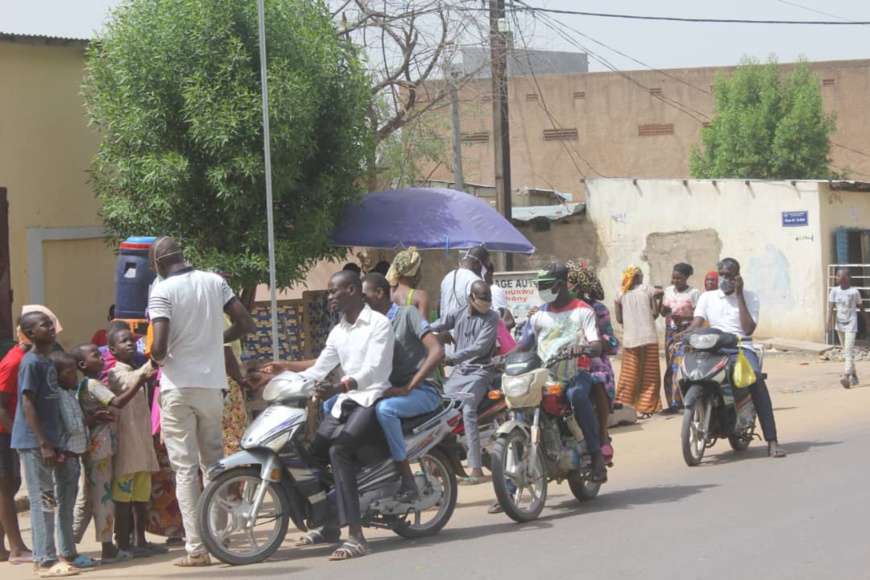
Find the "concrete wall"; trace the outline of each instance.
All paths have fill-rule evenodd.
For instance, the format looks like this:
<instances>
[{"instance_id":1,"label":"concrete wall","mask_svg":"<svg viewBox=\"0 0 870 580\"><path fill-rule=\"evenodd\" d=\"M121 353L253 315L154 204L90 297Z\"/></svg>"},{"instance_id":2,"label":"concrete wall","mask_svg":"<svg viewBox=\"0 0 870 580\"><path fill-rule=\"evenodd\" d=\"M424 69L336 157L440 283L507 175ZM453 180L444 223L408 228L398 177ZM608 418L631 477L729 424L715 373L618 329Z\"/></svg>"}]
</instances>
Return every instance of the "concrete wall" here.
<instances>
[{"instance_id":1,"label":"concrete wall","mask_svg":"<svg viewBox=\"0 0 870 580\"><path fill-rule=\"evenodd\" d=\"M10 42L0 42L0 185L8 188L9 203L11 276L14 295L13 317L17 318L23 304L42 301L56 312L65 329L59 340L67 347L88 340L96 329L105 325L108 306L114 301L114 254L102 241L102 232L97 215L99 205L88 183L86 171L98 146L98 136L88 127L80 94L85 55L80 47Z\"/></svg>"},{"instance_id":2,"label":"concrete wall","mask_svg":"<svg viewBox=\"0 0 870 580\"><path fill-rule=\"evenodd\" d=\"M595 224L599 245L598 275L610 296L618 289L623 269L631 264L641 265L650 284L669 285L671 266L678 261L685 261L695 266L696 274L690 281L691 286L702 287L704 272L713 268L718 259L731 256L740 262L747 289L759 293L762 307L757 336L818 340L823 338L825 287L819 186L817 182L745 182L741 180L642 180L594 179L587 181L587 218ZM804 227L782 227L782 211L808 211L808 225Z\"/></svg>"},{"instance_id":3,"label":"concrete wall","mask_svg":"<svg viewBox=\"0 0 870 580\"><path fill-rule=\"evenodd\" d=\"M637 71L512 77L508 80L511 129L512 187L539 187L580 194L584 191L583 177L682 178L688 176L691 146L700 142L700 131L713 111L712 87L718 74L731 74L732 66L659 71ZM849 170L854 179L870 178L870 116L864 114L870 105L870 60L810 63L812 68L825 83L821 91L827 108L839 114L832 155L835 168ZM493 183L492 120L491 86L489 79L473 80L460 90L462 135L488 135L488 140L462 143L464 176L467 183ZM449 106L428 113L444 131L445 159L452 159ZM565 140L545 140L544 131L556 128L576 130L576 136ZM639 135L641 125L672 126L672 134ZM433 179L453 180L452 165L434 168Z\"/></svg>"}]
</instances>

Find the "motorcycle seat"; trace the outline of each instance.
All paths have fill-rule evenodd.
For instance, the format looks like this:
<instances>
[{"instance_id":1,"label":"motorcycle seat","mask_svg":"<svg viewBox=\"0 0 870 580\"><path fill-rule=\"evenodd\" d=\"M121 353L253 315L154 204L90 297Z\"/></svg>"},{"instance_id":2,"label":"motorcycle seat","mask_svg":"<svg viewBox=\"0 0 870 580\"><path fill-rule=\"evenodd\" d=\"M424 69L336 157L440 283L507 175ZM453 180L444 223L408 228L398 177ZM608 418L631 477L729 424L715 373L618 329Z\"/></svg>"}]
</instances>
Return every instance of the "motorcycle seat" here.
<instances>
[{"instance_id":1,"label":"motorcycle seat","mask_svg":"<svg viewBox=\"0 0 870 580\"><path fill-rule=\"evenodd\" d=\"M417 427L423 424L436 416L443 411L439 408L434 411L413 417L401 420L403 434L408 435Z\"/></svg>"}]
</instances>

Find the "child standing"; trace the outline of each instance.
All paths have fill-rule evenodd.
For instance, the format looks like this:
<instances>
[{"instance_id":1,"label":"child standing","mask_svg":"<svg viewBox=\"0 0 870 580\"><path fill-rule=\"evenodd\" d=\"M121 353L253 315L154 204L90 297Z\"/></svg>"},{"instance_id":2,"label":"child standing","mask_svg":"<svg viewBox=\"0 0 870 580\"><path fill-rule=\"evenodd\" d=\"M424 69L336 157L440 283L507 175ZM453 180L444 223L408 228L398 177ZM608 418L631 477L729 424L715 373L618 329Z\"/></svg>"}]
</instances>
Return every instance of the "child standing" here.
<instances>
[{"instance_id":1,"label":"child standing","mask_svg":"<svg viewBox=\"0 0 870 580\"><path fill-rule=\"evenodd\" d=\"M60 577L78 575L78 571L68 563L58 561L54 537L54 522L57 505L54 489L54 471L61 442L59 398L56 369L47 356L56 342L55 326L51 319L43 312L32 312L21 316L19 327L32 344L32 349L23 356L19 371L19 401L12 433L12 447L18 451L23 468L31 510L33 560L36 573L43 577Z\"/></svg>"},{"instance_id":2,"label":"child standing","mask_svg":"<svg viewBox=\"0 0 870 580\"><path fill-rule=\"evenodd\" d=\"M61 424L60 451L54 473L55 493L57 501L56 528L61 561L70 563L78 569L92 568L97 565L97 561L87 556L78 554L73 535L73 518L81 470L81 458L88 449L88 440L84 414L76 396L78 377L76 360L71 354L61 351L55 351L48 356L54 364L60 389L58 398Z\"/></svg>"},{"instance_id":3,"label":"child standing","mask_svg":"<svg viewBox=\"0 0 870 580\"><path fill-rule=\"evenodd\" d=\"M133 559L132 553L118 549L112 541L115 517L111 491L113 472L113 460L116 450L116 431L114 410L124 407L136 393L135 390L117 397L98 379L105 363L97 347L91 344L83 344L73 349L72 354L76 359L78 368L85 376L78 386L78 399L90 424L89 433L89 449L85 456L85 467L89 503L93 512L97 540L102 544L101 560L104 565Z\"/></svg>"},{"instance_id":4,"label":"child standing","mask_svg":"<svg viewBox=\"0 0 870 580\"><path fill-rule=\"evenodd\" d=\"M128 329L121 329L110 334L108 338L110 352L118 361L109 373L109 386L113 393L120 396L131 391L135 392L128 405L120 411L117 424L118 448L113 467L112 497L115 503L116 516L115 535L119 548L130 551L135 555L140 556L167 552L168 548L147 542L145 535L147 505L151 494L151 473L159 470L159 464L152 444L150 414L147 397L142 387L148 380L156 375L156 369L150 361L137 370L133 365L137 351L135 335ZM135 546L131 542L131 533L135 521Z\"/></svg>"}]
</instances>

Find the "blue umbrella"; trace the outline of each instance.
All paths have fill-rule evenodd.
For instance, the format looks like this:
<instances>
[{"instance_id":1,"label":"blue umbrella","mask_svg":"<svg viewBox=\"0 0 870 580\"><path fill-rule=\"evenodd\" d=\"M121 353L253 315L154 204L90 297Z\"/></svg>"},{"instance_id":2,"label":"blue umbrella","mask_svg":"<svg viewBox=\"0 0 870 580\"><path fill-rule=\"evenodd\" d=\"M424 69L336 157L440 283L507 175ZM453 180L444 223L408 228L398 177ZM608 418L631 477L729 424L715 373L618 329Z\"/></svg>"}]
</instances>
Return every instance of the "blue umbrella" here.
<instances>
[{"instance_id":1,"label":"blue umbrella","mask_svg":"<svg viewBox=\"0 0 870 580\"><path fill-rule=\"evenodd\" d=\"M333 245L344 247L366 247L384 249L415 246L419 249L463 249L483 244L490 251L530 254L536 249L512 224L483 200L460 191L437 188L412 188L408 189L382 191L364 195L361 202L347 207L343 220L333 233Z\"/></svg>"}]
</instances>

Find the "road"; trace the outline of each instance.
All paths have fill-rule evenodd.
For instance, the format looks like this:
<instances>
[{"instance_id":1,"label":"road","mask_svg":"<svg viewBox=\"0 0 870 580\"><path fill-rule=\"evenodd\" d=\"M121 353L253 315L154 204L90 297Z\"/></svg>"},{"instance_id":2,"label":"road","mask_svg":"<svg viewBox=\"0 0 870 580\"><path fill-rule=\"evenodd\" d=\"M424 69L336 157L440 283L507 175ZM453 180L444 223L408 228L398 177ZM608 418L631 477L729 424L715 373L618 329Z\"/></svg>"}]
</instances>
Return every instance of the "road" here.
<instances>
[{"instance_id":1,"label":"road","mask_svg":"<svg viewBox=\"0 0 870 580\"><path fill-rule=\"evenodd\" d=\"M485 514L493 495L490 485L460 488L459 505L449 525L437 536L423 541L408 541L381 530L370 533L374 554L353 562L327 562L330 548L295 549L288 541L273 559L260 565L236 568L218 565L205 569L176 569L168 561L180 553L89 571L84 575L94 578L281 578L292 576L342 580L349 578L484 579L531 577L561 579L721 579L748 576L765 579L870 579L870 555L865 545L870 515L870 425L867 420L870 407L870 386L844 390L835 383L842 365L789 355L770 357L766 363L781 439L790 456L781 460L768 459L763 443L754 443L745 453L732 452L725 441L715 445L699 467L689 468L683 463L679 443L680 416L657 416L643 423L613 430L616 466L610 471L610 481L595 501L579 504L564 485L551 485L547 507L539 520L520 526L503 515ZM4 579L33 578L29 566L5 567ZM870 363L859 363L859 373L870 380ZM83 544L83 552L96 556L96 544ZM287 540L294 540L300 533L292 530Z\"/></svg>"}]
</instances>

